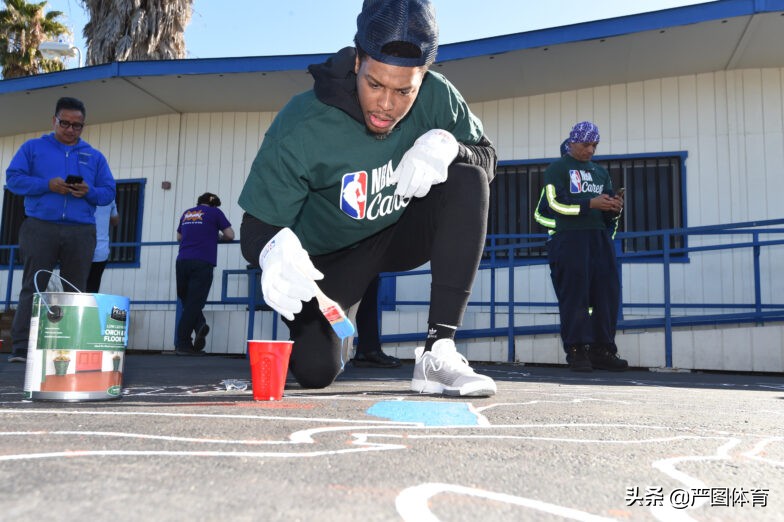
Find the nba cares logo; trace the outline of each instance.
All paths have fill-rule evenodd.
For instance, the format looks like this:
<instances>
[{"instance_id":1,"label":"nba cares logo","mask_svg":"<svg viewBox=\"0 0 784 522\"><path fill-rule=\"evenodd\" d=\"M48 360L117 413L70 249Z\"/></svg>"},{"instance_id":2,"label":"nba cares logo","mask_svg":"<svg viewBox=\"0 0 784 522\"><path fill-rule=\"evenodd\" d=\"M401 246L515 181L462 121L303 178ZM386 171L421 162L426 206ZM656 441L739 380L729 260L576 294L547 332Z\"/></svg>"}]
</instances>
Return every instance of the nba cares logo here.
<instances>
[{"instance_id":1,"label":"nba cares logo","mask_svg":"<svg viewBox=\"0 0 784 522\"><path fill-rule=\"evenodd\" d=\"M363 171L345 174L342 179L340 201L340 207L343 212L354 219L361 219L365 218L367 194L367 173Z\"/></svg>"},{"instance_id":2,"label":"nba cares logo","mask_svg":"<svg viewBox=\"0 0 784 522\"><path fill-rule=\"evenodd\" d=\"M570 193L577 194L582 192L582 178L580 170L569 170L570 182Z\"/></svg>"}]
</instances>

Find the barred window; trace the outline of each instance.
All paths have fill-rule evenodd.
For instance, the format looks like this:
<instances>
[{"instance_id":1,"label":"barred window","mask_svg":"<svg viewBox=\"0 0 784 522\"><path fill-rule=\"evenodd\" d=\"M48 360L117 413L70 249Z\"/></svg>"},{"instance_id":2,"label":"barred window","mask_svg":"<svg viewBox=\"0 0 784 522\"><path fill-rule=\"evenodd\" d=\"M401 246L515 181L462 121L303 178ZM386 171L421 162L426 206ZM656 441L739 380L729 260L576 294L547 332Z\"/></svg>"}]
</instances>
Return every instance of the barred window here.
<instances>
[{"instance_id":1,"label":"barred window","mask_svg":"<svg viewBox=\"0 0 784 522\"><path fill-rule=\"evenodd\" d=\"M685 199L685 152L622 157L597 157L592 160L608 169L614 189L625 187L625 208L617 231L642 232L685 227L684 217ZM536 222L533 217L544 183L544 172L552 161L545 162L538 161L522 162L500 162L491 189L488 229L489 235L546 233L547 229ZM651 252L653 257L661 257L656 252L662 249L662 238L658 236L624 239L622 247L624 252ZM546 256L546 250L542 247L514 251L514 257L533 257ZM672 236L670 248L682 248L685 241L684 237ZM496 245L507 244L511 241L498 237ZM497 257L506 258L506 251L497 251Z\"/></svg>"},{"instance_id":2,"label":"barred window","mask_svg":"<svg viewBox=\"0 0 784 522\"><path fill-rule=\"evenodd\" d=\"M147 180L141 179L116 180L116 203L120 219L119 224L115 227L110 227L110 243L121 242L141 242L144 188ZM0 223L0 245L18 245L18 233L22 222L25 218L24 209L24 197L15 195L5 187L3 197L2 225ZM139 266L140 256L140 246L111 247L108 264L116 266ZM3 248L0 252L0 264L8 265L10 257L10 251ZM15 258L15 266L20 266L21 262L17 251Z\"/></svg>"},{"instance_id":3,"label":"barred window","mask_svg":"<svg viewBox=\"0 0 784 522\"><path fill-rule=\"evenodd\" d=\"M110 228L110 243L132 243L141 241L144 192L146 180L139 179L137 180L124 180L116 182L116 196L115 200L120 218L119 225ZM122 266L139 266L141 246L111 246L110 253L107 265Z\"/></svg>"}]
</instances>

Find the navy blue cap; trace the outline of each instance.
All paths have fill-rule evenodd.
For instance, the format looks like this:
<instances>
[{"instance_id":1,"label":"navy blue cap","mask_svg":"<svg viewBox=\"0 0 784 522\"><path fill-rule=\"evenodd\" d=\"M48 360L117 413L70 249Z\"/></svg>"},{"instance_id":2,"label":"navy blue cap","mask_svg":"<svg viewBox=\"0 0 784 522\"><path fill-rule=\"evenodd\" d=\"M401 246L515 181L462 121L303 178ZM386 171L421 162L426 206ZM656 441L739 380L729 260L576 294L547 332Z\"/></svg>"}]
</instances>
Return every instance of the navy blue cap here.
<instances>
[{"instance_id":1,"label":"navy blue cap","mask_svg":"<svg viewBox=\"0 0 784 522\"><path fill-rule=\"evenodd\" d=\"M370 57L379 62L395 66L412 67L428 66L435 61L438 45L438 31L434 9L429 0L364 0L362 11L357 18L357 33L354 40ZM382 51L384 46L394 42L401 42L419 49L419 57L393 56Z\"/></svg>"}]
</instances>

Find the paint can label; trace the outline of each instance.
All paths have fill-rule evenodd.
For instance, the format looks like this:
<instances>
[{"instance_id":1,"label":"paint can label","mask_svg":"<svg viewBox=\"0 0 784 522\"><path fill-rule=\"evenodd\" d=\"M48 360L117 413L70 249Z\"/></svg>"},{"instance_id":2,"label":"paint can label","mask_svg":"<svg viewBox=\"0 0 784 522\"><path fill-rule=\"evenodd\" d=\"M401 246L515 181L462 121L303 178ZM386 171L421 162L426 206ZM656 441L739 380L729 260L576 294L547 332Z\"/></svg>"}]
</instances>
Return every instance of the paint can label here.
<instances>
[{"instance_id":1,"label":"paint can label","mask_svg":"<svg viewBox=\"0 0 784 522\"><path fill-rule=\"evenodd\" d=\"M73 401L88 400L101 400L119 398L121 394L123 363L129 328L129 301L127 297L104 294L62 293L42 293L34 295L30 331L24 393L24 399Z\"/></svg>"}]
</instances>

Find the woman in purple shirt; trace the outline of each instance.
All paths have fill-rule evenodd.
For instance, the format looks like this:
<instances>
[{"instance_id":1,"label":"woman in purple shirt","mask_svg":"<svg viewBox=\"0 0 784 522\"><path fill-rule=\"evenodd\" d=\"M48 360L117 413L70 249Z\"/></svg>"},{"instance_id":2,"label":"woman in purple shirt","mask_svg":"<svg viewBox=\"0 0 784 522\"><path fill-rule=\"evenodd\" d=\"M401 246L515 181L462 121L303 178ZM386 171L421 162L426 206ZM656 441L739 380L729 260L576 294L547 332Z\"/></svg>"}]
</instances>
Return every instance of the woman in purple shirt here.
<instances>
[{"instance_id":1,"label":"woman in purple shirt","mask_svg":"<svg viewBox=\"0 0 784 522\"><path fill-rule=\"evenodd\" d=\"M181 217L177 231L177 238L180 244L176 265L177 294L182 306L180 317L176 327L175 354L188 356L203 355L209 329L202 311L207 299L213 279L213 270L216 263L218 241L232 241L235 236L230 223L219 208L221 202L217 195L210 193L205 193L197 199L197 206L186 210ZM191 339L194 332L195 339Z\"/></svg>"}]
</instances>

